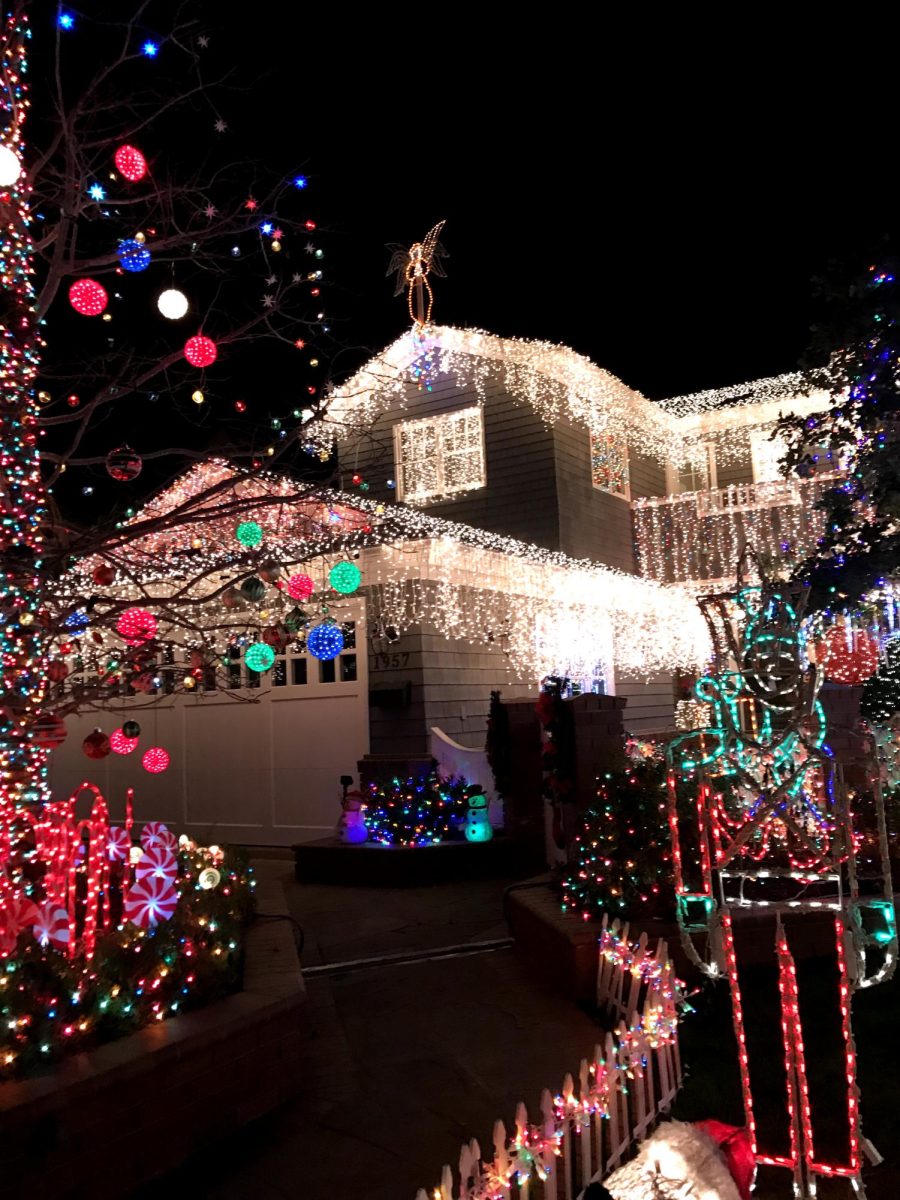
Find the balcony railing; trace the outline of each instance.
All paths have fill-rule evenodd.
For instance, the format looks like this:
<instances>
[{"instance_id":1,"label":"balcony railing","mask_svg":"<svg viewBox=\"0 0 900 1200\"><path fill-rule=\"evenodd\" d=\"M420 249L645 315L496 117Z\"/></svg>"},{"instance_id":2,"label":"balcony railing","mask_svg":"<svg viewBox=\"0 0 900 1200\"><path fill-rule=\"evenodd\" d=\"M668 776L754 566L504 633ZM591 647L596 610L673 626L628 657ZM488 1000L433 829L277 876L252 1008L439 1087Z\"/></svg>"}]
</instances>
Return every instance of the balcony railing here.
<instances>
[{"instance_id":1,"label":"balcony railing","mask_svg":"<svg viewBox=\"0 0 900 1200\"><path fill-rule=\"evenodd\" d=\"M751 545L768 571L800 560L812 551L824 532L824 515L814 507L825 491L834 485L835 474L822 474L808 480L790 479L732 485L725 488L660 497L634 499L632 503L636 557L640 574L661 583L732 579L742 548Z\"/></svg>"}]
</instances>

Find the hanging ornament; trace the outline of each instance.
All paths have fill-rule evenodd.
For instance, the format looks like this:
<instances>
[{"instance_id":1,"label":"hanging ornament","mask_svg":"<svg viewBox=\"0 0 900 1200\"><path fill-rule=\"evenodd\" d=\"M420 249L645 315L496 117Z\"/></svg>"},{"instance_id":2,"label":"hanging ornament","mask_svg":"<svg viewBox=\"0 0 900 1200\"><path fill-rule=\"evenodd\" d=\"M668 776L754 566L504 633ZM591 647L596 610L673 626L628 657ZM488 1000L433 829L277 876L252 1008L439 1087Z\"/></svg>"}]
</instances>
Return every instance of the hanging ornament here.
<instances>
[{"instance_id":1,"label":"hanging ornament","mask_svg":"<svg viewBox=\"0 0 900 1200\"><path fill-rule=\"evenodd\" d=\"M281 624L273 626L267 626L262 629L261 634L262 640L277 653L283 651L291 639L291 634L285 625Z\"/></svg>"},{"instance_id":2,"label":"hanging ornament","mask_svg":"<svg viewBox=\"0 0 900 1200\"><path fill-rule=\"evenodd\" d=\"M263 529L256 521L245 521L238 524L235 531L235 535L238 541L243 545L249 548L254 548L261 544L263 537Z\"/></svg>"},{"instance_id":3,"label":"hanging ornament","mask_svg":"<svg viewBox=\"0 0 900 1200\"><path fill-rule=\"evenodd\" d=\"M184 356L193 367L202 368L210 366L217 360L217 346L209 337L199 334L188 339L184 347Z\"/></svg>"},{"instance_id":4,"label":"hanging ornament","mask_svg":"<svg viewBox=\"0 0 900 1200\"><path fill-rule=\"evenodd\" d=\"M152 747L145 752L142 758L142 766L148 773L157 774L164 772L168 767L170 763L170 757L167 751L160 747Z\"/></svg>"},{"instance_id":5,"label":"hanging ornament","mask_svg":"<svg viewBox=\"0 0 900 1200\"><path fill-rule=\"evenodd\" d=\"M129 646L138 646L154 638L158 629L158 623L154 615L146 610L139 608L131 608L123 611L119 616L116 627L118 632Z\"/></svg>"},{"instance_id":6,"label":"hanging ornament","mask_svg":"<svg viewBox=\"0 0 900 1200\"><path fill-rule=\"evenodd\" d=\"M51 682L58 683L62 682L68 677L69 671L68 667L65 662L58 660L53 660L48 665L47 671L48 677Z\"/></svg>"},{"instance_id":7,"label":"hanging ornament","mask_svg":"<svg viewBox=\"0 0 900 1200\"><path fill-rule=\"evenodd\" d=\"M228 587L222 592L221 601L225 608L230 609L236 609L244 606L246 602L246 597L236 587Z\"/></svg>"},{"instance_id":8,"label":"hanging ornament","mask_svg":"<svg viewBox=\"0 0 900 1200\"><path fill-rule=\"evenodd\" d=\"M265 582L270 584L274 584L280 579L282 572L281 566L273 560L268 560L259 567L258 572L260 578Z\"/></svg>"},{"instance_id":9,"label":"hanging ornament","mask_svg":"<svg viewBox=\"0 0 900 1200\"><path fill-rule=\"evenodd\" d=\"M151 259L150 253L142 243L136 238L121 240L118 249L118 259L123 269L133 273L143 272L150 265Z\"/></svg>"},{"instance_id":10,"label":"hanging ornament","mask_svg":"<svg viewBox=\"0 0 900 1200\"><path fill-rule=\"evenodd\" d=\"M198 874L198 886L203 890L210 890L216 887L219 883L221 879L221 874L215 867L207 867Z\"/></svg>"},{"instance_id":11,"label":"hanging ornament","mask_svg":"<svg viewBox=\"0 0 900 1200\"><path fill-rule=\"evenodd\" d=\"M261 600L265 594L265 584L258 577L250 576L240 586L240 590L244 597L254 603Z\"/></svg>"},{"instance_id":12,"label":"hanging ornament","mask_svg":"<svg viewBox=\"0 0 900 1200\"><path fill-rule=\"evenodd\" d=\"M170 320L179 320L187 314L189 305L186 295L178 289L172 288L162 291L157 300L157 307L162 316Z\"/></svg>"},{"instance_id":13,"label":"hanging ornament","mask_svg":"<svg viewBox=\"0 0 900 1200\"><path fill-rule=\"evenodd\" d=\"M47 749L53 749L62 744L67 736L67 728L63 719L55 714L46 713L38 717L33 726L33 739L41 747Z\"/></svg>"},{"instance_id":14,"label":"hanging ornament","mask_svg":"<svg viewBox=\"0 0 900 1200\"><path fill-rule=\"evenodd\" d=\"M134 480L141 474L143 463L141 457L127 445L123 445L109 452L106 458L106 469L111 478L120 482L126 482Z\"/></svg>"},{"instance_id":15,"label":"hanging ornament","mask_svg":"<svg viewBox=\"0 0 900 1200\"><path fill-rule=\"evenodd\" d=\"M110 739L98 727L83 740L82 748L85 755L94 760L99 760L108 756L111 750Z\"/></svg>"},{"instance_id":16,"label":"hanging ornament","mask_svg":"<svg viewBox=\"0 0 900 1200\"><path fill-rule=\"evenodd\" d=\"M22 166L20 158L9 146L0 146L0 187L9 188L18 180L22 172Z\"/></svg>"},{"instance_id":17,"label":"hanging ornament","mask_svg":"<svg viewBox=\"0 0 900 1200\"><path fill-rule=\"evenodd\" d=\"M357 590L361 581L361 574L357 566L348 560L336 564L329 573L329 581L332 588L336 591L343 594L351 594Z\"/></svg>"},{"instance_id":18,"label":"hanging ornament","mask_svg":"<svg viewBox=\"0 0 900 1200\"><path fill-rule=\"evenodd\" d=\"M100 315L106 308L108 301L107 293L101 284L92 279L86 278L78 280L72 284L69 290L69 299L71 305L79 314L90 317Z\"/></svg>"},{"instance_id":19,"label":"hanging ornament","mask_svg":"<svg viewBox=\"0 0 900 1200\"><path fill-rule=\"evenodd\" d=\"M245 655L245 661L248 669L258 673L263 673L271 668L275 660L275 652L271 646L262 642L250 644Z\"/></svg>"},{"instance_id":20,"label":"hanging ornament","mask_svg":"<svg viewBox=\"0 0 900 1200\"><path fill-rule=\"evenodd\" d=\"M139 182L147 173L148 169L146 160L140 150L128 144L124 144L117 149L114 158L115 165L120 174L129 182Z\"/></svg>"},{"instance_id":21,"label":"hanging ornament","mask_svg":"<svg viewBox=\"0 0 900 1200\"><path fill-rule=\"evenodd\" d=\"M878 641L862 630L853 630L846 626L839 626L830 630L817 648L817 657L823 668L826 678L833 682L852 685L862 683L875 673L879 659Z\"/></svg>"},{"instance_id":22,"label":"hanging ornament","mask_svg":"<svg viewBox=\"0 0 900 1200\"><path fill-rule=\"evenodd\" d=\"M141 728L138 722L134 720L130 720L123 723L122 728L122 732L125 737L131 739L138 739L141 733Z\"/></svg>"},{"instance_id":23,"label":"hanging ornament","mask_svg":"<svg viewBox=\"0 0 900 1200\"><path fill-rule=\"evenodd\" d=\"M120 755L129 755L137 748L139 740L137 737L126 737L121 727L112 732L109 738L110 747L113 752Z\"/></svg>"},{"instance_id":24,"label":"hanging ornament","mask_svg":"<svg viewBox=\"0 0 900 1200\"><path fill-rule=\"evenodd\" d=\"M344 646L344 639L340 628L334 621L328 620L313 627L309 632L307 639L307 648L309 653L317 659L324 661L332 660L340 653Z\"/></svg>"},{"instance_id":25,"label":"hanging ornament","mask_svg":"<svg viewBox=\"0 0 900 1200\"><path fill-rule=\"evenodd\" d=\"M89 624L89 617L85 611L80 609L71 613L64 620L63 625L72 633L79 633L85 630Z\"/></svg>"},{"instance_id":26,"label":"hanging ornament","mask_svg":"<svg viewBox=\"0 0 900 1200\"><path fill-rule=\"evenodd\" d=\"M302 601L307 600L312 594L315 589L315 585L313 580L309 575L300 573L290 576L288 580L288 593L291 598Z\"/></svg>"},{"instance_id":27,"label":"hanging ornament","mask_svg":"<svg viewBox=\"0 0 900 1200\"><path fill-rule=\"evenodd\" d=\"M108 564L102 563L95 566L92 572L92 579L95 584L99 586L108 586L113 583L116 577L116 573L115 568Z\"/></svg>"}]
</instances>

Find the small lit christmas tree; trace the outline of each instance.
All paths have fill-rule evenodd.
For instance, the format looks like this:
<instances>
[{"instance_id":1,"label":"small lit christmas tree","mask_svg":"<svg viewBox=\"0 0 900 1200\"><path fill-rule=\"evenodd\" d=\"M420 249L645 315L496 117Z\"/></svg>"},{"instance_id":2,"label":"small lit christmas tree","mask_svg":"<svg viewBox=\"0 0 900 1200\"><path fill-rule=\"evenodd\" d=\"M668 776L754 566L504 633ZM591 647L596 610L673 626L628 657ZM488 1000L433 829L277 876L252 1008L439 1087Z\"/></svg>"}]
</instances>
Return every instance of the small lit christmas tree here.
<instances>
[{"instance_id":1,"label":"small lit christmas tree","mask_svg":"<svg viewBox=\"0 0 900 1200\"><path fill-rule=\"evenodd\" d=\"M464 836L464 828L469 807L468 797L469 785L462 779L441 779L434 770L426 776L402 780L396 777L387 784L370 783L364 814L370 841L395 846L429 846L448 840L461 840Z\"/></svg>"},{"instance_id":2,"label":"small lit christmas tree","mask_svg":"<svg viewBox=\"0 0 900 1200\"><path fill-rule=\"evenodd\" d=\"M884 647L885 656L876 673L867 680L864 686L860 709L861 716L873 724L885 724L900 711L900 637L894 637L887 642Z\"/></svg>"},{"instance_id":3,"label":"small lit christmas tree","mask_svg":"<svg viewBox=\"0 0 900 1200\"><path fill-rule=\"evenodd\" d=\"M631 764L626 771L604 776L597 781L597 799L584 816L583 825L574 842L574 860L563 881L562 910L578 912L586 919L608 913L611 917L637 914L666 916L672 908L672 889L669 866L671 860L666 813L666 773L664 764L653 757Z\"/></svg>"}]
</instances>

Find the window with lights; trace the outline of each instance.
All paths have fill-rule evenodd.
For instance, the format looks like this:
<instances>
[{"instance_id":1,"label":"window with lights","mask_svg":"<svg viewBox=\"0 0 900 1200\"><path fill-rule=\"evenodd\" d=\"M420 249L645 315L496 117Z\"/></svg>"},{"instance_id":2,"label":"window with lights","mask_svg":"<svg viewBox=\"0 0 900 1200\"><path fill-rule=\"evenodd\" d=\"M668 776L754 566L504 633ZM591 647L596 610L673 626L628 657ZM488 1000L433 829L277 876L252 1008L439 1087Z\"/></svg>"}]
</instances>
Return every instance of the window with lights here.
<instances>
[{"instance_id":1,"label":"window with lights","mask_svg":"<svg viewBox=\"0 0 900 1200\"><path fill-rule=\"evenodd\" d=\"M593 487L630 500L629 469L627 443L622 435L608 431L600 432L591 431L590 438L591 474Z\"/></svg>"},{"instance_id":2,"label":"window with lights","mask_svg":"<svg viewBox=\"0 0 900 1200\"><path fill-rule=\"evenodd\" d=\"M394 430L398 499L412 504L451 498L465 492L485 487L486 481L482 408L473 406L455 412L399 423Z\"/></svg>"}]
</instances>

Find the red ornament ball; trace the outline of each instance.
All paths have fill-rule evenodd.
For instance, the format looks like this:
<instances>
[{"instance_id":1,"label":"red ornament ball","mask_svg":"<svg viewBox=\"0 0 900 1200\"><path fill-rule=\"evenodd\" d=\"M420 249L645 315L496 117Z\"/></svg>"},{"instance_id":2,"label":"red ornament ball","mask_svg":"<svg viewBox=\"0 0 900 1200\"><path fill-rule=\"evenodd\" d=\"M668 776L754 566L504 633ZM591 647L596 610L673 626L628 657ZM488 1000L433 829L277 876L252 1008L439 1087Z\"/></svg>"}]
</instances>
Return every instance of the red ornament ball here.
<instances>
[{"instance_id":1,"label":"red ornament ball","mask_svg":"<svg viewBox=\"0 0 900 1200\"><path fill-rule=\"evenodd\" d=\"M82 747L84 753L89 759L99 760L108 756L111 749L110 738L97 728L83 740Z\"/></svg>"},{"instance_id":2,"label":"red ornament ball","mask_svg":"<svg viewBox=\"0 0 900 1200\"><path fill-rule=\"evenodd\" d=\"M864 631L837 627L829 631L818 647L818 657L823 667L826 678L831 681L844 684L860 684L872 676L878 668L879 649L877 640Z\"/></svg>"},{"instance_id":3,"label":"red ornament ball","mask_svg":"<svg viewBox=\"0 0 900 1200\"><path fill-rule=\"evenodd\" d=\"M217 357L217 348L215 343L208 337L198 334L188 339L184 348L184 356L193 367L204 368L213 364Z\"/></svg>"},{"instance_id":4,"label":"red ornament ball","mask_svg":"<svg viewBox=\"0 0 900 1200\"><path fill-rule=\"evenodd\" d=\"M50 681L56 683L63 682L67 677L69 673L69 669L65 662L58 660L53 660L48 665L48 677Z\"/></svg>"},{"instance_id":5,"label":"red ornament ball","mask_svg":"<svg viewBox=\"0 0 900 1200\"><path fill-rule=\"evenodd\" d=\"M111 478L120 482L127 482L135 479L141 474L143 463L141 457L126 444L109 452L106 458L106 469Z\"/></svg>"},{"instance_id":6,"label":"red ornament ball","mask_svg":"<svg viewBox=\"0 0 900 1200\"><path fill-rule=\"evenodd\" d=\"M115 165L120 174L129 182L138 182L147 174L148 168L146 160L140 150L128 144L124 144L117 149L114 158Z\"/></svg>"},{"instance_id":7,"label":"red ornament ball","mask_svg":"<svg viewBox=\"0 0 900 1200\"><path fill-rule=\"evenodd\" d=\"M109 739L110 747L114 753L122 755L127 755L132 753L137 747L139 739L136 737L127 737L124 733L122 728L118 728L112 732Z\"/></svg>"},{"instance_id":8,"label":"red ornament ball","mask_svg":"<svg viewBox=\"0 0 900 1200\"><path fill-rule=\"evenodd\" d=\"M308 599L312 594L315 588L315 584L311 577L305 574L294 574L288 580L288 592L291 598L302 601Z\"/></svg>"},{"instance_id":9,"label":"red ornament ball","mask_svg":"<svg viewBox=\"0 0 900 1200\"><path fill-rule=\"evenodd\" d=\"M70 394L67 398L67 404L72 408L78 407L80 403L80 397L76 394Z\"/></svg>"},{"instance_id":10,"label":"red ornament ball","mask_svg":"<svg viewBox=\"0 0 900 1200\"><path fill-rule=\"evenodd\" d=\"M90 317L100 315L106 309L108 301L107 293L101 284L92 279L86 278L78 280L72 284L69 290L69 299L72 306L79 314Z\"/></svg>"},{"instance_id":11,"label":"red ornament ball","mask_svg":"<svg viewBox=\"0 0 900 1200\"><path fill-rule=\"evenodd\" d=\"M117 622L117 630L129 646L138 646L154 638L157 632L158 626L156 618L149 611L139 608L131 608L122 612Z\"/></svg>"},{"instance_id":12,"label":"red ornament ball","mask_svg":"<svg viewBox=\"0 0 900 1200\"><path fill-rule=\"evenodd\" d=\"M116 571L110 564L100 563L92 570L92 579L95 584L99 586L108 586L112 584L116 577Z\"/></svg>"},{"instance_id":13,"label":"red ornament ball","mask_svg":"<svg viewBox=\"0 0 900 1200\"><path fill-rule=\"evenodd\" d=\"M67 736L67 730L64 719L53 714L43 714L36 720L33 731L34 739L39 746L46 749L52 749L62 744Z\"/></svg>"},{"instance_id":14,"label":"red ornament ball","mask_svg":"<svg viewBox=\"0 0 900 1200\"><path fill-rule=\"evenodd\" d=\"M164 772L170 764L170 757L167 751L160 747L152 747L145 752L142 758L142 765L146 771L152 774L158 774Z\"/></svg>"}]
</instances>

